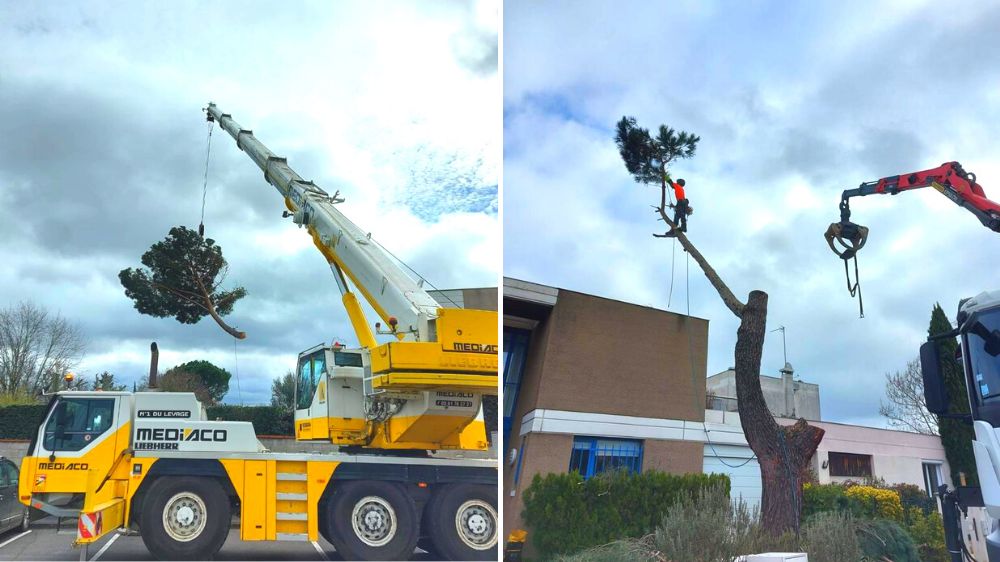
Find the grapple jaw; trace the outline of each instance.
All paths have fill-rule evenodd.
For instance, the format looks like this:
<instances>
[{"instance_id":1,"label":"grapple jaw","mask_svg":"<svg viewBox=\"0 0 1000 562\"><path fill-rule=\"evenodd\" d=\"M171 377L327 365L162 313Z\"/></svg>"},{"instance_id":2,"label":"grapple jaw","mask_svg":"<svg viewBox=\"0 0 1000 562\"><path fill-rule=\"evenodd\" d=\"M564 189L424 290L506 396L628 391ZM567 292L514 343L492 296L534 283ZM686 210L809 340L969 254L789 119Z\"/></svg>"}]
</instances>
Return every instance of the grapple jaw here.
<instances>
[{"instance_id":1,"label":"grapple jaw","mask_svg":"<svg viewBox=\"0 0 1000 562\"><path fill-rule=\"evenodd\" d=\"M832 251L845 261L855 257L857 252L866 244L869 228L853 223L848 220L843 220L831 224L824 235Z\"/></svg>"}]
</instances>

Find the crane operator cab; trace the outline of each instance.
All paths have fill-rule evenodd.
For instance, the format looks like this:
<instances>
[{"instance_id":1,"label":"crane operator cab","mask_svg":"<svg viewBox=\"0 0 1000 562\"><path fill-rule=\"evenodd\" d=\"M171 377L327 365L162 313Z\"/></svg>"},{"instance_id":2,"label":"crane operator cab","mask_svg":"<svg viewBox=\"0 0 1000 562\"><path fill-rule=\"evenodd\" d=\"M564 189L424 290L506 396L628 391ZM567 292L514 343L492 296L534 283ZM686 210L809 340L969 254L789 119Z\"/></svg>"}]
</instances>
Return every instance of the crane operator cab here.
<instances>
[{"instance_id":1,"label":"crane operator cab","mask_svg":"<svg viewBox=\"0 0 1000 562\"><path fill-rule=\"evenodd\" d=\"M984 507L994 523L992 531L986 538L989 561L1000 562L1000 529L996 522L1000 517L1000 386L1000 290L985 292L960 302L956 329L931 338L920 348L920 355L926 404L929 411L939 416L969 420L974 427L975 439L972 444L980 487L960 486L951 492L944 486L940 487L946 533L946 546L956 552L962 547L962 535L957 514L958 508L964 513L968 507ZM962 362L971 415L949 411L949 400L938 341L956 337L961 341L955 357Z\"/></svg>"},{"instance_id":2,"label":"crane operator cab","mask_svg":"<svg viewBox=\"0 0 1000 562\"><path fill-rule=\"evenodd\" d=\"M295 435L298 440L321 440L347 447L432 450L447 449L472 449L485 450L488 446L482 410L482 394L474 392L428 389L404 390L387 390L375 388L372 382L371 350L364 348L349 349L337 344L331 346L322 344L299 353L295 381Z\"/></svg>"}]
</instances>

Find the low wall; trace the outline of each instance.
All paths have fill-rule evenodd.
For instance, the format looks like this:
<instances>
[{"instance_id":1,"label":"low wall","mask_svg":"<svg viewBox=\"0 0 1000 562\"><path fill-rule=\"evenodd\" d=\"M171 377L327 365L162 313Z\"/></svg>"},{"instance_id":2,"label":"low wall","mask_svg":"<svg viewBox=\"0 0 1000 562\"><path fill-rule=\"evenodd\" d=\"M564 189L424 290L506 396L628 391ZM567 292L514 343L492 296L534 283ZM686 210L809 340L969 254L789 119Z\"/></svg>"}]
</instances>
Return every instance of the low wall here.
<instances>
[{"instance_id":1,"label":"low wall","mask_svg":"<svg viewBox=\"0 0 1000 562\"><path fill-rule=\"evenodd\" d=\"M29 440L13 439L0 439L0 457L4 457L12 461L19 466L22 458L25 456L29 445Z\"/></svg>"}]
</instances>

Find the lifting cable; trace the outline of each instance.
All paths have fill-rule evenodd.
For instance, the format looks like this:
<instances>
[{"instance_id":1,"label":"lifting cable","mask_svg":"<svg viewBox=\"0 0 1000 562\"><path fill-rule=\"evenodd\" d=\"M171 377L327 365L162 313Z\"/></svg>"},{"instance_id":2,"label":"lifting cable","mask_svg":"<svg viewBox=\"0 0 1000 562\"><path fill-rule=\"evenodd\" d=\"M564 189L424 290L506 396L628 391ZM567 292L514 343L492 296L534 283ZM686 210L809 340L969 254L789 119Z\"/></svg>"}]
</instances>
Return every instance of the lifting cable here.
<instances>
[{"instance_id":1,"label":"lifting cable","mask_svg":"<svg viewBox=\"0 0 1000 562\"><path fill-rule=\"evenodd\" d=\"M380 248L417 277L417 279L424 282L434 290L438 292L442 296L457 308L465 308L453 300L443 291L439 289L423 276L394 254L373 238L369 236L369 240L373 242Z\"/></svg>"},{"instance_id":2,"label":"lifting cable","mask_svg":"<svg viewBox=\"0 0 1000 562\"><path fill-rule=\"evenodd\" d=\"M852 285L848 266L847 259L843 260L845 267L845 275L849 292L852 297L856 296L858 297L860 313L860 318L864 318L863 301L860 288L860 281L858 271L857 254L855 253L853 257L855 272L854 284Z\"/></svg>"},{"instance_id":3,"label":"lifting cable","mask_svg":"<svg viewBox=\"0 0 1000 562\"><path fill-rule=\"evenodd\" d=\"M200 221L198 231L200 236L204 238L204 220L207 192L207 186L211 147L211 141L214 122L209 120L207 139L207 145L204 176L203 193Z\"/></svg>"},{"instance_id":4,"label":"lifting cable","mask_svg":"<svg viewBox=\"0 0 1000 562\"><path fill-rule=\"evenodd\" d=\"M241 407L243 404L239 375L238 366L238 360L237 343L240 341L234 337L234 370L236 378L238 392L238 396Z\"/></svg>"}]
</instances>

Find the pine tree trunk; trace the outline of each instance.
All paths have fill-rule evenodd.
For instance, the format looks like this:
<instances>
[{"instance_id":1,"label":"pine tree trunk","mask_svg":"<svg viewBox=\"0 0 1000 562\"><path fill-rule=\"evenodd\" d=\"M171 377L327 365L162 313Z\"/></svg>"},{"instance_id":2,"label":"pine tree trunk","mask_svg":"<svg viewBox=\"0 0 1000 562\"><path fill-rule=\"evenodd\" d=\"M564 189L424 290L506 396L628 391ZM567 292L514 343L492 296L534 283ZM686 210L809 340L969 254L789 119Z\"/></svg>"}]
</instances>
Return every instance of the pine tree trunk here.
<instances>
[{"instance_id":1,"label":"pine tree trunk","mask_svg":"<svg viewBox=\"0 0 1000 562\"><path fill-rule=\"evenodd\" d=\"M744 434L760 465L762 488L761 519L763 528L773 536L788 531L798 532L802 503L802 483L808 464L825 432L801 419L793 426L783 427L777 423L767 407L760 384L760 369L766 325L768 295L760 290L751 291L745 304L741 303L706 260L687 238L685 234L678 231L667 215L665 208L661 207L658 211L665 222L674 229L677 238L685 249L697 262L726 305L740 321L735 349L735 369L738 409Z\"/></svg>"}]
</instances>

